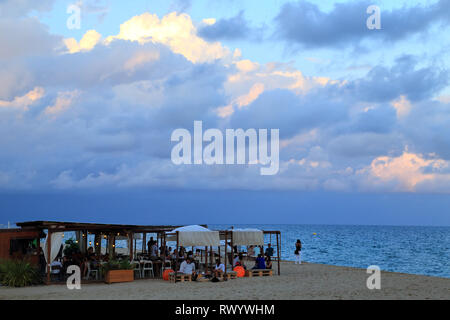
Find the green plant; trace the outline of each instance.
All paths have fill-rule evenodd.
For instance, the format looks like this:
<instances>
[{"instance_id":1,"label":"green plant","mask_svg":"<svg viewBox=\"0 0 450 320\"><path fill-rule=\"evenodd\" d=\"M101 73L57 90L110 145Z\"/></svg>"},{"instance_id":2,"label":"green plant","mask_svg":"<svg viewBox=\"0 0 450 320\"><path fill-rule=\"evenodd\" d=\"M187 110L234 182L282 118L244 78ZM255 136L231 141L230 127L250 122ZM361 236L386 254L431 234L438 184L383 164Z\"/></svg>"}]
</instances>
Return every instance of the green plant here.
<instances>
[{"instance_id":1,"label":"green plant","mask_svg":"<svg viewBox=\"0 0 450 320\"><path fill-rule=\"evenodd\" d=\"M65 247L63 251L65 256L71 257L74 254L80 253L80 248L78 243L76 243L76 241L72 239L69 239L65 241Z\"/></svg>"},{"instance_id":2,"label":"green plant","mask_svg":"<svg viewBox=\"0 0 450 320\"><path fill-rule=\"evenodd\" d=\"M123 259L125 260L121 260L119 266L121 271L122 270L132 270L134 267L130 262L128 259Z\"/></svg>"},{"instance_id":3,"label":"green plant","mask_svg":"<svg viewBox=\"0 0 450 320\"><path fill-rule=\"evenodd\" d=\"M4 286L15 287L21 287L28 286L41 283L42 279L39 274L38 268L34 266L29 262L25 260L5 260L0 263L0 281Z\"/></svg>"},{"instance_id":4,"label":"green plant","mask_svg":"<svg viewBox=\"0 0 450 320\"><path fill-rule=\"evenodd\" d=\"M131 270L133 269L133 265L126 259L122 260L111 260L101 266L102 273L105 274L109 271L112 270Z\"/></svg>"}]
</instances>

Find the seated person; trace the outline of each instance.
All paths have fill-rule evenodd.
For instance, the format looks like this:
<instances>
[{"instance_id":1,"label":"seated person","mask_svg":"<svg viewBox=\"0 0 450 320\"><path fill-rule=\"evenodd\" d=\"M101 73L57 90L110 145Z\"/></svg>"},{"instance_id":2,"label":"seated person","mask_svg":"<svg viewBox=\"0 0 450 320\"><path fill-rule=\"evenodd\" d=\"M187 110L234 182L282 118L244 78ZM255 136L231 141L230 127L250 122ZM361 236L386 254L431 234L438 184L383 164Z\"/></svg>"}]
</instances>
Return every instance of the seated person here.
<instances>
[{"instance_id":1,"label":"seated person","mask_svg":"<svg viewBox=\"0 0 450 320\"><path fill-rule=\"evenodd\" d=\"M238 262L239 264L239 259L238 255L235 255L235 258L233 260L233 267L237 266Z\"/></svg>"},{"instance_id":2,"label":"seated person","mask_svg":"<svg viewBox=\"0 0 450 320\"><path fill-rule=\"evenodd\" d=\"M60 261L56 260L50 264L51 268L51 274L58 275L61 280L63 276L63 265Z\"/></svg>"},{"instance_id":3,"label":"seated person","mask_svg":"<svg viewBox=\"0 0 450 320\"><path fill-rule=\"evenodd\" d=\"M264 269L266 268L265 264L265 260L263 256L261 255L263 254L259 254L255 262L255 267L254 265L253 269Z\"/></svg>"},{"instance_id":4,"label":"seated person","mask_svg":"<svg viewBox=\"0 0 450 320\"><path fill-rule=\"evenodd\" d=\"M89 268L88 267L88 263L90 268L95 268L97 267L97 262L94 251L93 247L89 247L87 252L82 262L81 267L81 271L82 277L86 277Z\"/></svg>"},{"instance_id":5,"label":"seated person","mask_svg":"<svg viewBox=\"0 0 450 320\"><path fill-rule=\"evenodd\" d=\"M266 261L266 269L272 269L272 264L271 257L269 256L267 256Z\"/></svg>"},{"instance_id":6,"label":"seated person","mask_svg":"<svg viewBox=\"0 0 450 320\"><path fill-rule=\"evenodd\" d=\"M254 246L252 245L251 244L248 248L247 253L248 251L248 257L254 257L255 253Z\"/></svg>"},{"instance_id":7,"label":"seated person","mask_svg":"<svg viewBox=\"0 0 450 320\"><path fill-rule=\"evenodd\" d=\"M272 257L274 253L274 249L272 248L270 243L269 242L268 247L265 252L265 256L270 257Z\"/></svg>"},{"instance_id":8,"label":"seated person","mask_svg":"<svg viewBox=\"0 0 450 320\"><path fill-rule=\"evenodd\" d=\"M220 259L216 259L216 263L213 273L214 271L214 276L217 278L222 276L225 272L225 267L223 263L221 263Z\"/></svg>"},{"instance_id":9,"label":"seated person","mask_svg":"<svg viewBox=\"0 0 450 320\"><path fill-rule=\"evenodd\" d=\"M238 257L237 255L233 262L233 267L240 266L242 266L246 271L246 267L243 262L243 254L241 253L239 253Z\"/></svg>"},{"instance_id":10,"label":"seated person","mask_svg":"<svg viewBox=\"0 0 450 320\"><path fill-rule=\"evenodd\" d=\"M177 249L174 249L170 257L171 259L172 260L176 261L175 260L177 259L178 255Z\"/></svg>"},{"instance_id":11,"label":"seated person","mask_svg":"<svg viewBox=\"0 0 450 320\"><path fill-rule=\"evenodd\" d=\"M192 280L196 280L197 276L195 269L195 265L192 260L193 259L187 258L186 260L181 263L180 267L179 272L188 275L192 275Z\"/></svg>"}]
</instances>

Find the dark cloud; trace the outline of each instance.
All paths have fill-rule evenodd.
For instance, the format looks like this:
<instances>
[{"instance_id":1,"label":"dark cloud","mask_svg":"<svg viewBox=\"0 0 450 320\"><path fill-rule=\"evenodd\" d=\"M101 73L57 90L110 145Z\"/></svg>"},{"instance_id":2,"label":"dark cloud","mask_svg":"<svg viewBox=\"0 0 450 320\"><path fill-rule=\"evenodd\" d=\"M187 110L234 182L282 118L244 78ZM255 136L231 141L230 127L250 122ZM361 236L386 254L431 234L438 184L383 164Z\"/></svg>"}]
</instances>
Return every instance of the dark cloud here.
<instances>
[{"instance_id":1,"label":"dark cloud","mask_svg":"<svg viewBox=\"0 0 450 320\"><path fill-rule=\"evenodd\" d=\"M417 68L417 62L416 58L407 55L396 59L395 64L390 68L382 66L377 66L371 69L365 77L348 83L344 88L357 95L361 101L380 102L384 102L392 100L402 95L407 96L409 100L416 101L430 97L444 88L449 84L449 75L448 70L442 69L432 66Z\"/></svg>"},{"instance_id":2,"label":"dark cloud","mask_svg":"<svg viewBox=\"0 0 450 320\"><path fill-rule=\"evenodd\" d=\"M226 40L247 39L256 39L261 37L261 29L252 28L249 24L249 22L245 19L243 10L241 11L235 16L227 19L225 18L220 19L215 23L211 25L207 25L200 27L198 31L198 35L210 41Z\"/></svg>"},{"instance_id":3,"label":"dark cloud","mask_svg":"<svg viewBox=\"0 0 450 320\"><path fill-rule=\"evenodd\" d=\"M0 61L4 59L10 62L15 58L22 56L48 55L53 53L52 51L62 46L62 37L49 34L46 26L41 23L36 19L32 18L18 18L14 19L8 18L0 19Z\"/></svg>"},{"instance_id":4,"label":"dark cloud","mask_svg":"<svg viewBox=\"0 0 450 320\"><path fill-rule=\"evenodd\" d=\"M336 3L332 11L328 12L321 11L318 6L303 0L285 4L275 19L277 30L275 36L285 40L290 44L299 47L309 48L332 47L341 47L349 45L357 46L365 39L378 39L389 42L403 39L410 35L426 31L432 24L440 22L447 26L450 22L450 2L446 0L441 0L434 4L424 7L419 5L388 11L381 8L381 30L369 30L366 25L366 21L369 16L366 12L367 8L374 3L367 1L363 1L344 3Z\"/></svg>"},{"instance_id":5,"label":"dark cloud","mask_svg":"<svg viewBox=\"0 0 450 320\"><path fill-rule=\"evenodd\" d=\"M334 99L324 91L320 90L305 96L300 96L287 89L278 89L263 93L249 106L236 111L233 115L231 123L232 127L239 128L280 128L280 137L284 139L289 138L296 134L312 128L326 126L331 124L336 125L347 118L347 107L342 104L342 100Z\"/></svg>"},{"instance_id":6,"label":"dark cloud","mask_svg":"<svg viewBox=\"0 0 450 320\"><path fill-rule=\"evenodd\" d=\"M0 0L0 17L16 18L25 16L27 14L33 11L47 11L51 10L54 0L41 0L37 1L33 0Z\"/></svg>"}]
</instances>

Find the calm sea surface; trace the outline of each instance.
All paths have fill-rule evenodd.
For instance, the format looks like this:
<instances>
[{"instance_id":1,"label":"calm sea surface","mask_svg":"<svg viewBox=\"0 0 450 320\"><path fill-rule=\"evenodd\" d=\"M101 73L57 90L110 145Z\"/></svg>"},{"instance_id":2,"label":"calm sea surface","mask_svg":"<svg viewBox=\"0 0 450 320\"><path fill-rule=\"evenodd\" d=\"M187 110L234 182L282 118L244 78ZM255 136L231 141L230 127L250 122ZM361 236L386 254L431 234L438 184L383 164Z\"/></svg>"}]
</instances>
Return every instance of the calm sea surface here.
<instances>
[{"instance_id":1,"label":"calm sea surface","mask_svg":"<svg viewBox=\"0 0 450 320\"><path fill-rule=\"evenodd\" d=\"M377 265L383 270L397 272L445 277L450 278L450 227L381 226L353 226L331 225L234 225L235 228L245 228L251 227L266 230L281 230L281 255L284 260L294 260L294 244L297 239L301 240L303 245L302 256L303 261L343 266L366 268L370 265ZM209 225L209 229L228 229L231 225ZM276 244L276 240L272 237L272 244ZM270 241L269 236L264 241Z\"/></svg>"}]
</instances>

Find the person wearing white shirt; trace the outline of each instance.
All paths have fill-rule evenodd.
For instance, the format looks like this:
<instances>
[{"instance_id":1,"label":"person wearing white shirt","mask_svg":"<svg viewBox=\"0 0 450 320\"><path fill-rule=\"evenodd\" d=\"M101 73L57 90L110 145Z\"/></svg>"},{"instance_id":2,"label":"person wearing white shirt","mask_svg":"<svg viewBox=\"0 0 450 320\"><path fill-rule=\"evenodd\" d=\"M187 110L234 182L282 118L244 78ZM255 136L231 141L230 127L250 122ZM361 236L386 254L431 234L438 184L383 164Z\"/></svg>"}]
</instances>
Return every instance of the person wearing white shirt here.
<instances>
[{"instance_id":1,"label":"person wearing white shirt","mask_svg":"<svg viewBox=\"0 0 450 320\"><path fill-rule=\"evenodd\" d=\"M214 271L214 276L217 278L221 276L225 273L225 267L223 263L221 263L220 259L216 259L216 263Z\"/></svg>"},{"instance_id":2,"label":"person wearing white shirt","mask_svg":"<svg viewBox=\"0 0 450 320\"><path fill-rule=\"evenodd\" d=\"M196 278L195 264L193 263L192 259L188 258L186 260L181 263L179 271L181 273L189 275L192 275L192 279L195 280Z\"/></svg>"}]
</instances>

